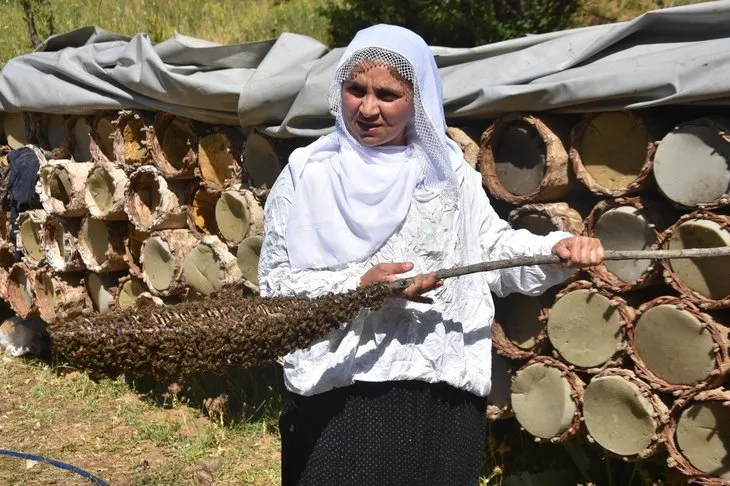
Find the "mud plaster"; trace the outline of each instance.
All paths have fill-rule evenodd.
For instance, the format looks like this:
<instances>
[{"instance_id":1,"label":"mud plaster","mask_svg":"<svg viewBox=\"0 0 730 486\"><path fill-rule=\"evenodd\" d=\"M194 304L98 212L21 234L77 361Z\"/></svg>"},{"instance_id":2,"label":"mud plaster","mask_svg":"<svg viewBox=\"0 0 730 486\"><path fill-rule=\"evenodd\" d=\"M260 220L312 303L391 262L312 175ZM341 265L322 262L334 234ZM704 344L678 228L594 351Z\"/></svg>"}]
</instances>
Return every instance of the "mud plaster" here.
<instances>
[{"instance_id":1,"label":"mud plaster","mask_svg":"<svg viewBox=\"0 0 730 486\"><path fill-rule=\"evenodd\" d=\"M637 177L646 161L648 145L648 136L643 126L638 124L632 115L621 112L610 112L596 116L586 127L580 141L580 155L582 164L593 177L598 184L609 189L619 189L624 188Z\"/></svg>"},{"instance_id":2,"label":"mud plaster","mask_svg":"<svg viewBox=\"0 0 730 486\"><path fill-rule=\"evenodd\" d=\"M242 241L237 250L237 263L243 277L247 280L257 285L259 284L258 277L258 268L260 252L263 240L261 237L253 236Z\"/></svg>"},{"instance_id":3,"label":"mud plaster","mask_svg":"<svg viewBox=\"0 0 730 486\"><path fill-rule=\"evenodd\" d=\"M20 229L20 236L24 250L29 254L32 259L39 261L43 259L45 254L42 243L42 227L39 223L32 221L29 217L22 222Z\"/></svg>"},{"instance_id":4,"label":"mud plaster","mask_svg":"<svg viewBox=\"0 0 730 486\"><path fill-rule=\"evenodd\" d=\"M169 288L173 281L175 273L175 260L167 243L157 236L149 237L144 246L143 253L144 271L148 278L151 286L158 291L163 291Z\"/></svg>"},{"instance_id":5,"label":"mud plaster","mask_svg":"<svg viewBox=\"0 0 730 486\"><path fill-rule=\"evenodd\" d=\"M521 195L528 195L534 193L538 188L544 176L546 161L546 150L544 142L531 124L518 120L511 123L503 129L495 143L494 154L496 174L503 187L512 194Z\"/></svg>"},{"instance_id":6,"label":"mud plaster","mask_svg":"<svg viewBox=\"0 0 730 486\"><path fill-rule=\"evenodd\" d=\"M193 217L195 226L207 234L216 234L219 228L216 217L216 208L219 197L217 193L211 192L201 189L196 192L192 204Z\"/></svg>"},{"instance_id":7,"label":"mud plaster","mask_svg":"<svg viewBox=\"0 0 730 486\"><path fill-rule=\"evenodd\" d=\"M15 113L5 113L3 122L4 126L4 131L9 146L13 149L17 149L28 144L29 141L27 135L25 114L21 112L17 112Z\"/></svg>"},{"instance_id":8,"label":"mud plaster","mask_svg":"<svg viewBox=\"0 0 730 486\"><path fill-rule=\"evenodd\" d=\"M111 161L115 160L113 145L111 138L114 129L110 120L106 118L101 118L98 122L96 128L97 135L95 138L97 144L105 156Z\"/></svg>"},{"instance_id":9,"label":"mud plaster","mask_svg":"<svg viewBox=\"0 0 730 486\"><path fill-rule=\"evenodd\" d=\"M719 401L694 403L681 414L677 427L676 436L677 444L682 453L694 467L708 474L730 480L730 469L727 459L730 455L730 408L725 406Z\"/></svg>"},{"instance_id":10,"label":"mud plaster","mask_svg":"<svg viewBox=\"0 0 730 486\"><path fill-rule=\"evenodd\" d=\"M639 388L627 380L617 376L606 376L594 379L585 389L583 400L583 412L588 430L592 437L604 448L616 454L627 456L639 454L650 445L657 426L652 416L653 408L650 403L640 392Z\"/></svg>"},{"instance_id":11,"label":"mud plaster","mask_svg":"<svg viewBox=\"0 0 730 486\"><path fill-rule=\"evenodd\" d=\"M102 313L110 311L114 308L114 298L112 292L111 292L110 279L102 279L97 273L90 273L88 276L88 293L98 311Z\"/></svg>"},{"instance_id":12,"label":"mud plaster","mask_svg":"<svg viewBox=\"0 0 730 486\"><path fill-rule=\"evenodd\" d=\"M676 259L671 261L672 268L682 282L688 287L706 297L713 299L720 299L730 295L730 279L727 272L730 268L730 257L717 257L702 259ZM730 246L730 233L714 221L698 219L684 222L673 233L669 243L669 249L720 247Z\"/></svg>"},{"instance_id":13,"label":"mud plaster","mask_svg":"<svg viewBox=\"0 0 730 486\"><path fill-rule=\"evenodd\" d=\"M121 287L118 300L118 304L121 309L126 309L134 305L138 296L146 290L142 284L136 279L132 278L124 282L124 283Z\"/></svg>"},{"instance_id":14,"label":"mud plaster","mask_svg":"<svg viewBox=\"0 0 730 486\"><path fill-rule=\"evenodd\" d=\"M178 170L183 169L183 159L187 154L192 137L192 133L184 122L174 118L167 126L164 131L160 145L167 161L171 166Z\"/></svg>"},{"instance_id":15,"label":"mud plaster","mask_svg":"<svg viewBox=\"0 0 730 486\"><path fill-rule=\"evenodd\" d=\"M602 241L604 248L611 250L646 250L656 243L656 237L647 220L640 210L632 206L621 206L606 211L598 220L593 229L593 235ZM650 266L652 260L628 260L624 261L608 261L604 263L608 271L626 283L635 283Z\"/></svg>"},{"instance_id":16,"label":"mud plaster","mask_svg":"<svg viewBox=\"0 0 730 486\"><path fill-rule=\"evenodd\" d=\"M557 231L559 228L551 221L550 217L543 214L526 214L521 216L514 222L513 227L516 229L526 229L535 234L544 236L553 231Z\"/></svg>"},{"instance_id":17,"label":"mud plaster","mask_svg":"<svg viewBox=\"0 0 730 486\"><path fill-rule=\"evenodd\" d=\"M186 283L196 290L205 295L209 295L222 289L220 264L214 253L213 249L206 245L196 245L190 252L185 259L183 270L183 275Z\"/></svg>"},{"instance_id":18,"label":"mud plaster","mask_svg":"<svg viewBox=\"0 0 730 486\"><path fill-rule=\"evenodd\" d=\"M115 190L112 177L109 174L102 166L96 166L90 172L87 181L87 189L90 193L98 209L103 213L108 212L113 203L113 195Z\"/></svg>"},{"instance_id":19,"label":"mud plaster","mask_svg":"<svg viewBox=\"0 0 730 486\"><path fill-rule=\"evenodd\" d=\"M518 422L532 435L545 439L561 434L569 428L576 411L576 406L570 397L571 389L569 382L562 374L561 370L538 363L527 367L518 373L513 382L511 390L511 403Z\"/></svg>"},{"instance_id":20,"label":"mud plaster","mask_svg":"<svg viewBox=\"0 0 730 486\"><path fill-rule=\"evenodd\" d=\"M511 385L514 374L514 366L507 360L496 353L492 353L492 364L491 389L488 398L488 403L500 408L508 406L510 403Z\"/></svg>"},{"instance_id":21,"label":"mud plaster","mask_svg":"<svg viewBox=\"0 0 730 486\"><path fill-rule=\"evenodd\" d=\"M103 221L92 218L89 218L85 227L85 232L82 236L85 244L91 251L93 258L97 265L102 265L107 259L106 253L109 247L109 232L107 226Z\"/></svg>"},{"instance_id":22,"label":"mud plaster","mask_svg":"<svg viewBox=\"0 0 730 486\"><path fill-rule=\"evenodd\" d=\"M548 334L550 341L566 361L572 364L587 368L600 366L607 361L616 353L618 344L622 341L621 322L619 311L611 306L608 297L595 293L591 294L588 290L575 290L559 298L550 311L547 327Z\"/></svg>"},{"instance_id":23,"label":"mud plaster","mask_svg":"<svg viewBox=\"0 0 730 486\"><path fill-rule=\"evenodd\" d=\"M246 168L253 182L257 186L264 186L271 188L279 173L279 161L278 156L271 143L259 134L253 134L246 140L245 157Z\"/></svg>"},{"instance_id":24,"label":"mud plaster","mask_svg":"<svg viewBox=\"0 0 730 486\"><path fill-rule=\"evenodd\" d=\"M714 343L709 333L697 319L688 311L679 309L671 305L659 305L648 310L637 320L634 335L635 345L641 359L653 374L671 384L682 385L691 385L706 379L715 366L713 347Z\"/></svg>"},{"instance_id":25,"label":"mud plaster","mask_svg":"<svg viewBox=\"0 0 730 486\"><path fill-rule=\"evenodd\" d=\"M248 209L246 201L242 194L235 192L224 192L216 203L215 210L215 217L219 231L226 241L236 244L240 243L246 236L249 230L250 224L250 213Z\"/></svg>"},{"instance_id":26,"label":"mud plaster","mask_svg":"<svg viewBox=\"0 0 730 486\"><path fill-rule=\"evenodd\" d=\"M693 123L683 125L667 135L658 146L654 161L654 172L657 183L662 192L671 200L685 206L692 207L702 203L709 203L730 192L730 141L723 139L712 125Z\"/></svg>"}]
</instances>

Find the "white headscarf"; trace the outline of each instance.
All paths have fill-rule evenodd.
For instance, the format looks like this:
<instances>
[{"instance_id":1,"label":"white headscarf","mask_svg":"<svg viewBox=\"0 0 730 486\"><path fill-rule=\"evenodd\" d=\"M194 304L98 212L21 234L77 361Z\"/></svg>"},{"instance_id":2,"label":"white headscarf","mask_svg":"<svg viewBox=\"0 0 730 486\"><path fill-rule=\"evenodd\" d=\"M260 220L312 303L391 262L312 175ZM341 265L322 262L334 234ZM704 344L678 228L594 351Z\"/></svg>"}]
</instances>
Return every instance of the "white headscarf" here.
<instances>
[{"instance_id":1,"label":"white headscarf","mask_svg":"<svg viewBox=\"0 0 730 486\"><path fill-rule=\"evenodd\" d=\"M388 25L377 25L358 32L345 51L339 63L329 94L330 110L336 118L335 132L291 153L288 168L291 172L295 193L288 220L286 236L290 262L293 269L334 267L344 263L362 261L373 255L404 221L413 198L426 201L441 194L447 204L455 204L458 190L454 169L463 163L463 155L458 146L447 138L443 108L441 79L430 48L420 36L404 28ZM414 85L414 114L409 123L407 147L384 146L366 147L356 141L346 127L341 110L342 82L349 78L352 69L365 59L392 66Z\"/></svg>"}]
</instances>

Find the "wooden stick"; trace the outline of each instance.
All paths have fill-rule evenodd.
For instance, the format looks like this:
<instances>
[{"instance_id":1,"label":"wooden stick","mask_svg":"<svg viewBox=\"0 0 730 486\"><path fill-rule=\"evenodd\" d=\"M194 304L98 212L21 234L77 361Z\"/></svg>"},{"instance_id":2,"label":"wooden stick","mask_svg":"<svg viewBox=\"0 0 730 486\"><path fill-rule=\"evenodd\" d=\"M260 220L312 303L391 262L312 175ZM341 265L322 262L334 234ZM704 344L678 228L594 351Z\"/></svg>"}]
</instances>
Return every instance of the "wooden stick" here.
<instances>
[{"instance_id":1,"label":"wooden stick","mask_svg":"<svg viewBox=\"0 0 730 486\"><path fill-rule=\"evenodd\" d=\"M715 248L700 248L669 250L631 250L625 251L605 250L604 261L615 260L664 259L704 258L730 256L730 247L717 247ZM437 279L442 279L489 271L522 266L553 264L562 263L557 255L526 256L509 259L486 262L440 270L436 272ZM402 278L393 282L389 285L395 289L404 289L413 283L413 278Z\"/></svg>"}]
</instances>

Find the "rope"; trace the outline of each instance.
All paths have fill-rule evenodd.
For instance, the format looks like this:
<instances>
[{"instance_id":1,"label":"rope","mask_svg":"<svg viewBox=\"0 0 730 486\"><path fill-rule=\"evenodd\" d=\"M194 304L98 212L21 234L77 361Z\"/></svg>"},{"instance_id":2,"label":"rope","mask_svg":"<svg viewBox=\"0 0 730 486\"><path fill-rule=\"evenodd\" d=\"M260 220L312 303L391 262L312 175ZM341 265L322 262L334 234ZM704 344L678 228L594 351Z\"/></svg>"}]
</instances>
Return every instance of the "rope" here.
<instances>
[{"instance_id":1,"label":"rope","mask_svg":"<svg viewBox=\"0 0 730 486\"><path fill-rule=\"evenodd\" d=\"M99 486L108 486L108 483L92 474L77 467L60 461L31 454L25 453L2 449L0 449L0 455L46 463L55 467L72 472L82 477Z\"/></svg>"}]
</instances>

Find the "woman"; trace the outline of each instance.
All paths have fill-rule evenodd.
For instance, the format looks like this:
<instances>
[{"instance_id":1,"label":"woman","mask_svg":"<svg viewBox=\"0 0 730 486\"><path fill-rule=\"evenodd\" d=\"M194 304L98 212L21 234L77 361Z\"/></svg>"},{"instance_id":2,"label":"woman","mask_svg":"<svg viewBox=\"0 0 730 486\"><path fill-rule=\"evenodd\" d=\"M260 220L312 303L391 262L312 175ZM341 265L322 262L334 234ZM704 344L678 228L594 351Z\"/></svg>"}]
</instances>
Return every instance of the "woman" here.
<instances>
[{"instance_id":1,"label":"woman","mask_svg":"<svg viewBox=\"0 0 730 486\"><path fill-rule=\"evenodd\" d=\"M484 446L486 397L490 389L491 324L494 313L490 290L501 296L515 291L535 295L569 277L570 268L598 264L604 256L599 241L558 232L543 237L512 229L494 213L482 187L480 175L466 164L458 147L446 138L440 76L429 48L419 36L401 27L378 25L359 32L343 54L330 91L330 109L336 117L336 131L295 152L271 190L265 209L266 233L261 253L259 276L262 296L297 295L313 297L416 274L415 283L378 309L367 310L322 341L284 357L284 376L290 399L279 422L282 438L282 480L284 484L340 485L477 484ZM553 251L568 265L517 268L438 281L433 272L439 268Z\"/></svg>"}]
</instances>

